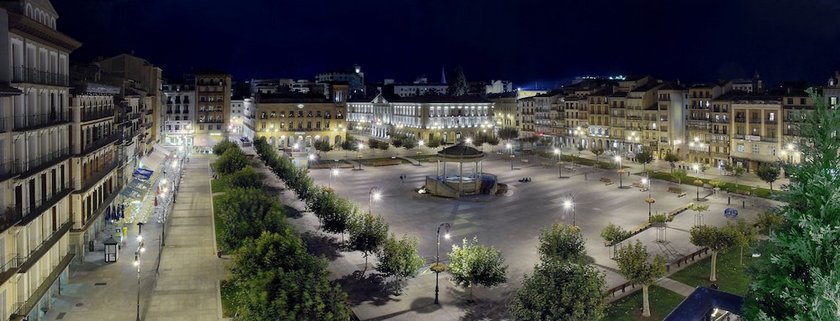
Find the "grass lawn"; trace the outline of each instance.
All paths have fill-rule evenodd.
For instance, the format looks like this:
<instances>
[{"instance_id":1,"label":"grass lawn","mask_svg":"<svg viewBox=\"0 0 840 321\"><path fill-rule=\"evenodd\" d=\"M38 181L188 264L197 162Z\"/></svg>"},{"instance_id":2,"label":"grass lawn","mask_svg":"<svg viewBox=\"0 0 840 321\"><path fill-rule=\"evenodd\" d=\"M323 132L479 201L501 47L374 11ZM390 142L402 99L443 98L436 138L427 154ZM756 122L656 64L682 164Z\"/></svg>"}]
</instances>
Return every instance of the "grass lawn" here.
<instances>
[{"instance_id":1,"label":"grass lawn","mask_svg":"<svg viewBox=\"0 0 840 321\"><path fill-rule=\"evenodd\" d=\"M746 267L750 264L752 259L749 248L744 248L743 267L739 262L740 248L734 248L727 252L718 254L716 275L718 280L717 283L720 290L743 296L747 292L750 280L749 276L745 272ZM672 275L670 278L692 286L709 286L712 282L708 281L710 273L711 257L707 257Z\"/></svg>"},{"instance_id":2,"label":"grass lawn","mask_svg":"<svg viewBox=\"0 0 840 321\"><path fill-rule=\"evenodd\" d=\"M642 300L643 295L641 290L619 300L607 305L604 320L617 321L652 320L661 320L671 312L685 297L669 290L653 285L650 288L650 299L651 317L646 318L641 316Z\"/></svg>"},{"instance_id":3,"label":"grass lawn","mask_svg":"<svg viewBox=\"0 0 840 321\"><path fill-rule=\"evenodd\" d=\"M217 215L221 201L221 197L216 195L213 199L214 222L215 230L215 236L217 248L220 251L224 254L227 253L221 247L220 243L220 239L221 231L224 231L225 229L224 223Z\"/></svg>"},{"instance_id":4,"label":"grass lawn","mask_svg":"<svg viewBox=\"0 0 840 321\"><path fill-rule=\"evenodd\" d=\"M229 318L234 316L232 315L233 309L233 305L232 298L234 294L233 292L234 288L227 280L220 280L220 287L221 301L223 317Z\"/></svg>"},{"instance_id":5,"label":"grass lawn","mask_svg":"<svg viewBox=\"0 0 840 321\"><path fill-rule=\"evenodd\" d=\"M211 182L211 191L212 193L216 193L223 192L229 189L230 187L228 180L227 180L223 178L218 178L220 179L212 179Z\"/></svg>"},{"instance_id":6,"label":"grass lawn","mask_svg":"<svg viewBox=\"0 0 840 321\"><path fill-rule=\"evenodd\" d=\"M753 187L749 185L737 184L730 182L722 182L721 186L719 186L722 191L730 190L734 192L736 191L741 194L746 194L751 192ZM755 196L763 198L774 199L780 197L784 192L777 190L772 191L766 188L760 187L756 187L754 195ZM670 181L675 183L679 180L674 177L668 172L663 172L653 171L650 176L652 178ZM702 180L705 184L709 184L710 179L702 179L688 175L681 183L686 187L694 187L693 182L698 179Z\"/></svg>"}]
</instances>

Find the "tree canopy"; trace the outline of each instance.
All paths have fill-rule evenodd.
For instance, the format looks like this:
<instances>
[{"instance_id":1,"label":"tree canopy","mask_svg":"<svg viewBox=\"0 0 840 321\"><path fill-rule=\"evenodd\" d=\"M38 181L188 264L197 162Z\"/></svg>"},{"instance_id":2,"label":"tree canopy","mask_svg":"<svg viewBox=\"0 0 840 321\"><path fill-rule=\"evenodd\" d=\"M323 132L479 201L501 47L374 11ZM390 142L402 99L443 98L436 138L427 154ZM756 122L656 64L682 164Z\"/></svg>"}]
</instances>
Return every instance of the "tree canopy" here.
<instances>
[{"instance_id":1,"label":"tree canopy","mask_svg":"<svg viewBox=\"0 0 840 321\"><path fill-rule=\"evenodd\" d=\"M603 290L605 282L604 275L595 268L590 266L556 260L549 260L535 267L533 275L525 277L522 287L515 293L510 304L509 309L512 319L517 321L568 320L573 321L600 320L603 316L603 312L605 305Z\"/></svg>"},{"instance_id":2,"label":"tree canopy","mask_svg":"<svg viewBox=\"0 0 840 321\"><path fill-rule=\"evenodd\" d=\"M578 227L567 225L560 223L556 223L551 226L543 229L539 237L539 252L541 261L543 262L554 259L564 261L580 262L586 257L584 245L585 243Z\"/></svg>"},{"instance_id":3,"label":"tree canopy","mask_svg":"<svg viewBox=\"0 0 840 321\"><path fill-rule=\"evenodd\" d=\"M778 166L767 164L761 164L755 174L762 180L770 185L771 191L773 188L773 183L779 178L780 174L780 169Z\"/></svg>"},{"instance_id":4,"label":"tree canopy","mask_svg":"<svg viewBox=\"0 0 840 321\"><path fill-rule=\"evenodd\" d=\"M747 320L840 320L840 271L840 247L837 242L840 238L840 204L837 200L840 182L837 171L840 166L840 142L837 132L840 127L840 115L834 107L828 106L824 97L812 94L814 107L800 127L802 141L798 146L802 153L802 162L790 167L791 183L784 198L787 203L780 208L780 213L787 222L779 227L760 249L762 256L754 260L751 271L752 283L744 305L744 315Z\"/></svg>"},{"instance_id":5,"label":"tree canopy","mask_svg":"<svg viewBox=\"0 0 840 321\"><path fill-rule=\"evenodd\" d=\"M285 227L284 215L278 202L261 190L255 189L245 189L235 188L219 196L217 217L224 222L225 229L221 230L220 243L224 250L234 250L240 247L245 240L251 238L257 238L264 231L278 231Z\"/></svg>"},{"instance_id":6,"label":"tree canopy","mask_svg":"<svg viewBox=\"0 0 840 321\"><path fill-rule=\"evenodd\" d=\"M506 275L507 266L503 265L504 261L501 252L494 248L478 244L477 238L474 238L471 242L464 238L461 246L453 245L452 250L449 255L450 263L448 271L452 275L454 283L469 289L472 296L472 287L479 285L490 287L503 283L507 280Z\"/></svg>"}]
</instances>

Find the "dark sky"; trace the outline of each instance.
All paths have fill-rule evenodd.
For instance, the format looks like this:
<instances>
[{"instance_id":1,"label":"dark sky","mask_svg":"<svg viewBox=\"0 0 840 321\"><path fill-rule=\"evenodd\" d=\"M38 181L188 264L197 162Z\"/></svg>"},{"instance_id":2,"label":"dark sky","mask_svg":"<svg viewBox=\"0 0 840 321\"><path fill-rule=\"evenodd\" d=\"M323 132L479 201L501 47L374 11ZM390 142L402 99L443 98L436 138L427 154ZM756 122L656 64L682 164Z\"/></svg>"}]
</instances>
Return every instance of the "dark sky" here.
<instances>
[{"instance_id":1,"label":"dark sky","mask_svg":"<svg viewBox=\"0 0 840 321\"><path fill-rule=\"evenodd\" d=\"M757 69L768 82L787 80L824 81L840 66L840 0L565 0L543 1L521 0L295 0L52 0L60 16L59 29L85 44L71 56L80 61L132 51L164 69L165 78L178 78L185 71L208 68L228 70L239 80L255 77L311 78L318 72L360 64L371 82L390 77L407 81L423 73L438 81L442 64L449 69L462 64L468 80L510 79L519 83L550 82L575 76L640 73L692 82L737 77L750 77Z\"/></svg>"}]
</instances>

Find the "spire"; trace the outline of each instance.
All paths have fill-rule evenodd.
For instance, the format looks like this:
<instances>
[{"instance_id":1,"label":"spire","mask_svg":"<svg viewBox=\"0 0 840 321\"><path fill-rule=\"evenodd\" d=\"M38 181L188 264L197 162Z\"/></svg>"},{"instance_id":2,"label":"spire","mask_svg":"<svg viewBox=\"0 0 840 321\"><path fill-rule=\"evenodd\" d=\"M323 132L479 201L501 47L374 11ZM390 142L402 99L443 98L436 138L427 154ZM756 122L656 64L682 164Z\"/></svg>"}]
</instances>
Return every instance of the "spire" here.
<instances>
[{"instance_id":1,"label":"spire","mask_svg":"<svg viewBox=\"0 0 840 321\"><path fill-rule=\"evenodd\" d=\"M441 71L441 84L447 84L446 79L445 69L443 65Z\"/></svg>"}]
</instances>

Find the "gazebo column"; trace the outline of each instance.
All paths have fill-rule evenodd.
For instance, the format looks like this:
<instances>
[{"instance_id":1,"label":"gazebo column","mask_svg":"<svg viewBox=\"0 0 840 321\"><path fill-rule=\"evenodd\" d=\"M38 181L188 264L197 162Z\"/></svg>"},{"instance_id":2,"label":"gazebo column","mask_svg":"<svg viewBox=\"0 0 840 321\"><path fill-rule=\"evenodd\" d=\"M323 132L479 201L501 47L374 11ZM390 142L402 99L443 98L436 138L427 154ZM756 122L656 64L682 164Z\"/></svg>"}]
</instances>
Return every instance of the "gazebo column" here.
<instances>
[{"instance_id":1,"label":"gazebo column","mask_svg":"<svg viewBox=\"0 0 840 321\"><path fill-rule=\"evenodd\" d=\"M440 171L441 167L440 166L440 159L438 159L437 162L436 175L436 179L440 179L439 178L441 175Z\"/></svg>"},{"instance_id":2,"label":"gazebo column","mask_svg":"<svg viewBox=\"0 0 840 321\"><path fill-rule=\"evenodd\" d=\"M463 177L463 162L461 161L459 161L459 184L458 189L459 195L460 197L462 193Z\"/></svg>"}]
</instances>

